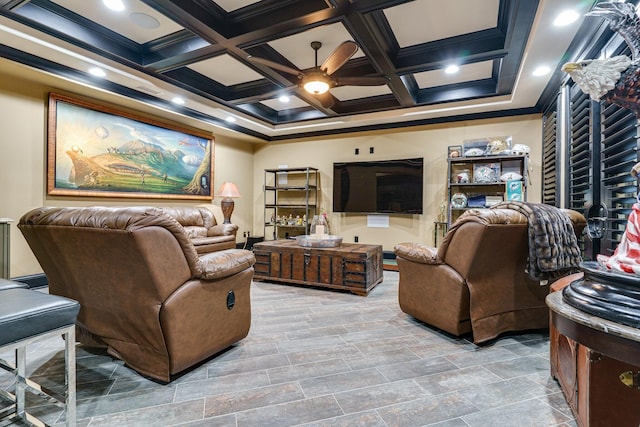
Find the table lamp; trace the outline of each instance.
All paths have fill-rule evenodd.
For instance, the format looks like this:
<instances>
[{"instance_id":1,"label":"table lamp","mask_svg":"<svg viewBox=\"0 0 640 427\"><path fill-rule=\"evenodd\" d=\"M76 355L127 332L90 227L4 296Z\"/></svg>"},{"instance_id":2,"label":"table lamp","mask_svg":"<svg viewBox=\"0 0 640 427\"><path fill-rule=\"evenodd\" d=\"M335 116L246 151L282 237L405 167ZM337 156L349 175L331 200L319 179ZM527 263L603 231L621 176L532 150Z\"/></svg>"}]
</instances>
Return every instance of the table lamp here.
<instances>
[{"instance_id":1,"label":"table lamp","mask_svg":"<svg viewBox=\"0 0 640 427\"><path fill-rule=\"evenodd\" d=\"M217 197L223 197L220 205L223 213L224 219L224 224L230 224L231 215L234 209L234 202L233 198L237 198L241 197L241 196L235 184L231 182L224 182L216 194Z\"/></svg>"}]
</instances>

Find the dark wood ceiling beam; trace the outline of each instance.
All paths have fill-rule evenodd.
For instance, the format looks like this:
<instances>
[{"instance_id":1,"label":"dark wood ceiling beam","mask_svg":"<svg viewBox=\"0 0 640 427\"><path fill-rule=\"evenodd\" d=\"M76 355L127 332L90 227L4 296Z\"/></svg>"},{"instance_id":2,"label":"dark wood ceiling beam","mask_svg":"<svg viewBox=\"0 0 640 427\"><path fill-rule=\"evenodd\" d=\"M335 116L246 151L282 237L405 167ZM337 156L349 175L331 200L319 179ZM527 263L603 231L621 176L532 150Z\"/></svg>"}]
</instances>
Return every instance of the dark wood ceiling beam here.
<instances>
[{"instance_id":1,"label":"dark wood ceiling beam","mask_svg":"<svg viewBox=\"0 0 640 427\"><path fill-rule=\"evenodd\" d=\"M335 109L341 114L359 114L369 112L390 110L399 107L398 103L394 96L390 94L386 95L383 95L371 97L364 99L341 101L339 108Z\"/></svg>"},{"instance_id":2,"label":"dark wood ceiling beam","mask_svg":"<svg viewBox=\"0 0 640 427\"><path fill-rule=\"evenodd\" d=\"M308 108L302 108L304 109L299 109L287 111L279 111L277 114L278 120L278 124L292 123L307 120L321 119L326 117L322 113L314 109Z\"/></svg>"},{"instance_id":3,"label":"dark wood ceiling beam","mask_svg":"<svg viewBox=\"0 0 640 427\"><path fill-rule=\"evenodd\" d=\"M315 4L308 6L313 2L305 1L306 9L296 9L297 2L287 4L288 16L268 16L263 13L253 17L255 23L251 26L247 17L252 12L247 8L232 18L236 28L242 28L243 33L228 39L218 32L214 34L207 30L199 35L216 43L217 47L216 51L227 53L276 82L283 85L283 91L291 81L283 81L284 76L268 67L246 62L245 50L250 51L252 46L259 46L267 41L283 37L320 25L324 25L338 21L345 12L345 6L349 10L355 10L352 4L336 2L336 7L312 11L320 5ZM191 17L188 21L192 22L193 18L203 22L207 22L206 13L201 9L202 3L183 0L173 0L169 1L153 0L143 0L152 7L159 8L160 12L174 14L177 10L171 11L172 7L178 6L182 13L187 12ZM295 90L298 96L328 115L335 115L333 111L322 107L315 97L301 90ZM274 94L274 89L264 92L256 92L252 95L237 93L237 100L245 101L252 99L256 102L262 99L266 99ZM359 5L369 10L407 2L405 1L370 1ZM344 75L360 75L355 70L345 66ZM200 31L185 21L180 24L195 32ZM171 60L163 61L163 67L171 67ZM253 51L254 56L269 57L265 52L261 54ZM279 62L286 63L282 58L268 58ZM215 18L207 25L208 29L215 24ZM368 69L366 74L376 73L375 69ZM270 8L269 13L279 10L275 8ZM184 59L191 55L182 55L182 64ZM275 20L276 25L267 25ZM413 99L409 96L410 102L413 106ZM401 83L402 88L406 87Z\"/></svg>"},{"instance_id":4,"label":"dark wood ceiling beam","mask_svg":"<svg viewBox=\"0 0 640 427\"><path fill-rule=\"evenodd\" d=\"M242 105L242 104L237 106L240 110L254 117L260 117L267 121L271 123L278 123L278 115L276 111L262 104L250 104Z\"/></svg>"},{"instance_id":5,"label":"dark wood ceiling beam","mask_svg":"<svg viewBox=\"0 0 640 427\"><path fill-rule=\"evenodd\" d=\"M506 26L505 48L509 53L503 60L501 64L500 77L498 83L497 92L501 94L510 93L513 89L522 60L524 55L527 42L532 28L539 2L538 0L515 0L507 2L501 2L501 18L509 22Z\"/></svg>"},{"instance_id":6,"label":"dark wood ceiling beam","mask_svg":"<svg viewBox=\"0 0 640 427\"><path fill-rule=\"evenodd\" d=\"M190 0L141 0L167 16L180 16L180 24L204 39L219 46L219 52L224 52L228 54L253 68L260 67L260 72L284 87L289 86L290 82L278 72L267 67L252 64L248 64L244 47L269 39L278 38L283 33L292 33L301 31L308 27L316 26L318 22L323 23L340 19L340 14L332 9L327 9L303 16L298 16L285 22L278 20L276 24L249 33L245 33L240 36L228 39L222 34L211 27L216 21L207 22L211 17L202 3ZM297 95L327 115L336 115L333 111L322 106L314 96L298 89Z\"/></svg>"},{"instance_id":7,"label":"dark wood ceiling beam","mask_svg":"<svg viewBox=\"0 0 640 427\"><path fill-rule=\"evenodd\" d=\"M172 64L179 63L183 63L203 55L210 55L214 52L220 49L220 47L207 41L187 30L183 30L157 39L144 44L140 47L144 53L143 63L150 69L157 71L163 68L162 62L169 60ZM163 66L167 67L168 63Z\"/></svg>"},{"instance_id":8,"label":"dark wood ceiling beam","mask_svg":"<svg viewBox=\"0 0 640 427\"><path fill-rule=\"evenodd\" d=\"M360 47L365 53L367 57L378 71L389 79L388 85L402 107L410 107L415 106L415 100L413 96L407 89L400 76L396 74L395 66L390 55L392 48L385 40L380 29L376 24L375 19L370 16L364 16L351 8L345 14L345 24L356 40ZM349 0L341 0L345 7ZM383 12L375 12L372 14L380 14Z\"/></svg>"},{"instance_id":9,"label":"dark wood ceiling beam","mask_svg":"<svg viewBox=\"0 0 640 427\"><path fill-rule=\"evenodd\" d=\"M2 0L4 1L0 1L0 6L9 10L20 7L21 5L26 4L30 2L30 0Z\"/></svg>"},{"instance_id":10,"label":"dark wood ceiling beam","mask_svg":"<svg viewBox=\"0 0 640 427\"><path fill-rule=\"evenodd\" d=\"M329 8L308 11L308 0L302 0L283 2L279 2L281 7L285 7L286 14L261 15L260 19L255 19L250 23L236 20L229 16L222 18L210 14L209 2L203 3L199 1L187 0L140 0L165 15L174 17L179 24L212 43L217 43L224 46L228 49L252 47L276 39L301 32L319 25L340 21L340 10ZM233 32L224 30L228 26L233 26Z\"/></svg>"},{"instance_id":11,"label":"dark wood ceiling beam","mask_svg":"<svg viewBox=\"0 0 640 427\"><path fill-rule=\"evenodd\" d=\"M415 0L360 0L353 3L353 7L361 14L365 15L374 12L379 11L414 1ZM338 0L335 2L340 3L340 0Z\"/></svg>"},{"instance_id":12,"label":"dark wood ceiling beam","mask_svg":"<svg viewBox=\"0 0 640 427\"><path fill-rule=\"evenodd\" d=\"M454 61L459 65L487 60L499 59L506 56L508 52L505 48L505 35L494 29L478 32L408 47L400 49L394 61L396 68L401 74L421 72L442 68L444 64L449 64Z\"/></svg>"},{"instance_id":13,"label":"dark wood ceiling beam","mask_svg":"<svg viewBox=\"0 0 640 427\"><path fill-rule=\"evenodd\" d=\"M496 81L493 79L487 79L469 83L469 82L453 85L449 85L446 89L442 88L427 88L419 90L418 96L418 100L421 105L430 105L449 102L496 96Z\"/></svg>"},{"instance_id":14,"label":"dark wood ceiling beam","mask_svg":"<svg viewBox=\"0 0 640 427\"><path fill-rule=\"evenodd\" d=\"M297 93L297 87L294 85L287 87L281 87L269 82L266 80L261 80L259 81L251 82L247 84L239 85L233 87L233 92L231 101L236 104L240 104L253 103L276 98L282 95L287 95L291 96Z\"/></svg>"}]
</instances>

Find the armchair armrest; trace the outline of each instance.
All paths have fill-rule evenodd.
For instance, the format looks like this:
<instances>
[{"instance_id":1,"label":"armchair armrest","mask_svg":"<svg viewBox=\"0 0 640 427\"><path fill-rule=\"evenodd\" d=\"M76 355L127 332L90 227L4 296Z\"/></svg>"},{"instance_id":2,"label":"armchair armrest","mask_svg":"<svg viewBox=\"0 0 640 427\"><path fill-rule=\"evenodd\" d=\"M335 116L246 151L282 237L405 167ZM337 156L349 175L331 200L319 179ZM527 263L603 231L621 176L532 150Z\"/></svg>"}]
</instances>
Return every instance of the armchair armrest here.
<instances>
[{"instance_id":1,"label":"armchair armrest","mask_svg":"<svg viewBox=\"0 0 640 427\"><path fill-rule=\"evenodd\" d=\"M437 253L438 249L421 243L407 243L400 243L394 246L395 255L400 257L417 263L438 265L439 264L443 264L442 260L438 258Z\"/></svg>"},{"instance_id":2,"label":"armchair armrest","mask_svg":"<svg viewBox=\"0 0 640 427\"><path fill-rule=\"evenodd\" d=\"M240 249L230 249L228 250L213 252L201 255L199 258L201 269L200 279L207 280L212 280L230 276L251 267L255 264L255 257L252 251Z\"/></svg>"},{"instance_id":3,"label":"armchair armrest","mask_svg":"<svg viewBox=\"0 0 640 427\"><path fill-rule=\"evenodd\" d=\"M210 236L231 235L236 235L238 228L238 224L218 224L211 227L207 230L207 236L212 237Z\"/></svg>"}]
</instances>

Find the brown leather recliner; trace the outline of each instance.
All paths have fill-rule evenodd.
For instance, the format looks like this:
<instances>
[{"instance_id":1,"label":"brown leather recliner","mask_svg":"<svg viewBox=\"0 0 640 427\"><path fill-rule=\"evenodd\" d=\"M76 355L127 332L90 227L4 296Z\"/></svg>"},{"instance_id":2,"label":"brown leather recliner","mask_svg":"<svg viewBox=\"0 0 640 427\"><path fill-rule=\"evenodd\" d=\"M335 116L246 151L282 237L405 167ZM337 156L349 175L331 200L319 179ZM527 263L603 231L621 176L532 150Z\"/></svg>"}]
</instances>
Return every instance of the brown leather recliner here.
<instances>
[{"instance_id":1,"label":"brown leather recliner","mask_svg":"<svg viewBox=\"0 0 640 427\"><path fill-rule=\"evenodd\" d=\"M528 253L528 219L518 211L507 209L474 209L466 212L452 225L439 248L416 243L402 243L395 246L399 276L399 303L402 311L424 322L457 336L472 332L475 343L480 343L496 337L503 332L548 328L549 315L545 300L550 284L532 280L526 272ZM563 210L570 218L578 235L587 223L580 213L570 210Z\"/></svg>"},{"instance_id":2,"label":"brown leather recliner","mask_svg":"<svg viewBox=\"0 0 640 427\"><path fill-rule=\"evenodd\" d=\"M167 383L172 376L217 353L248 335L251 320L250 291L255 258L252 252L235 248L198 254L185 228L164 209L145 207L115 208L98 207L78 208L60 208L42 207L24 214L18 225L47 276L50 293L65 296L79 301L81 306L77 322L77 340L89 346L105 347L109 353L142 374ZM180 215L191 215L185 210Z\"/></svg>"},{"instance_id":3,"label":"brown leather recliner","mask_svg":"<svg viewBox=\"0 0 640 427\"><path fill-rule=\"evenodd\" d=\"M236 248L236 234L239 226L235 224L217 224L215 217L211 211L203 207L166 207L161 208L162 212L177 220L184 228L186 233L191 240L195 248L197 253L201 254L221 250Z\"/></svg>"}]
</instances>

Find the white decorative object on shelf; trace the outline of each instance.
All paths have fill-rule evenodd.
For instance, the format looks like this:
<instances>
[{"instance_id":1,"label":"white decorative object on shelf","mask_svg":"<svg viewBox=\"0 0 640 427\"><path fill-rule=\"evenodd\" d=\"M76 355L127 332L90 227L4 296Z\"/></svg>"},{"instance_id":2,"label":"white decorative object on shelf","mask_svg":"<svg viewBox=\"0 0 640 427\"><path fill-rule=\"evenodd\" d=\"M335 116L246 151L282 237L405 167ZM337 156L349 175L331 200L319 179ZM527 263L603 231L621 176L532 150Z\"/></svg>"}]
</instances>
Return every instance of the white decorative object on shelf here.
<instances>
[{"instance_id":1,"label":"white decorative object on shelf","mask_svg":"<svg viewBox=\"0 0 640 427\"><path fill-rule=\"evenodd\" d=\"M504 182L512 180L522 180L523 176L519 174L514 172L506 172L508 173L504 173L500 178L500 180Z\"/></svg>"}]
</instances>

